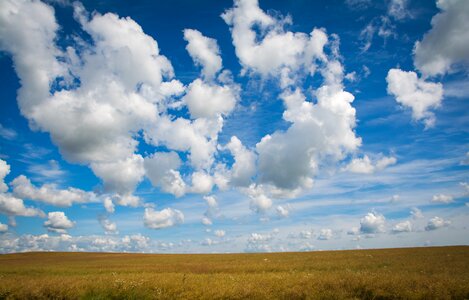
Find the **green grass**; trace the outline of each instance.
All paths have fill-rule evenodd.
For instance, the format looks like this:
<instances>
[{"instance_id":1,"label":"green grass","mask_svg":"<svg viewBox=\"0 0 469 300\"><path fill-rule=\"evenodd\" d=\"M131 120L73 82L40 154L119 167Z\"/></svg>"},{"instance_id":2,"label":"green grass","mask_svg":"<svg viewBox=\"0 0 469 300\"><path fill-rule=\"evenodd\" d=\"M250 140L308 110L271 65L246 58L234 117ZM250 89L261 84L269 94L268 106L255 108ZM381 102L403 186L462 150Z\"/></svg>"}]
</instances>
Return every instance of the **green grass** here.
<instances>
[{"instance_id":1,"label":"green grass","mask_svg":"<svg viewBox=\"0 0 469 300\"><path fill-rule=\"evenodd\" d=\"M301 253L177 255L155 254L69 253L28 253L0 255L0 299L219 299L429 299L469 299L469 247L445 247L315 252Z\"/></svg>"}]
</instances>

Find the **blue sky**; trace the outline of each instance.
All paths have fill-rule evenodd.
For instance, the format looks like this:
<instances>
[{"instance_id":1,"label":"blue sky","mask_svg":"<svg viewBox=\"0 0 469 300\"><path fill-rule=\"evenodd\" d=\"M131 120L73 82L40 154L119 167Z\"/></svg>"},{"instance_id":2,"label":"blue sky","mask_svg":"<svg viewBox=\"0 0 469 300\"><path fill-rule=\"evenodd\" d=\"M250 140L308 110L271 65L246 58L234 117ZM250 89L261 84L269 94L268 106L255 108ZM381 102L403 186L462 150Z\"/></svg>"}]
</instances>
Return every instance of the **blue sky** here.
<instances>
[{"instance_id":1,"label":"blue sky","mask_svg":"<svg viewBox=\"0 0 469 300\"><path fill-rule=\"evenodd\" d=\"M51 250L69 251L216 252L296 251L468 244L469 184L468 80L469 42L468 2L463 0L390 0L379 3L368 0L303 1L173 1L164 4L151 1L53 1L6 1L0 3L0 99L0 252Z\"/></svg>"}]
</instances>

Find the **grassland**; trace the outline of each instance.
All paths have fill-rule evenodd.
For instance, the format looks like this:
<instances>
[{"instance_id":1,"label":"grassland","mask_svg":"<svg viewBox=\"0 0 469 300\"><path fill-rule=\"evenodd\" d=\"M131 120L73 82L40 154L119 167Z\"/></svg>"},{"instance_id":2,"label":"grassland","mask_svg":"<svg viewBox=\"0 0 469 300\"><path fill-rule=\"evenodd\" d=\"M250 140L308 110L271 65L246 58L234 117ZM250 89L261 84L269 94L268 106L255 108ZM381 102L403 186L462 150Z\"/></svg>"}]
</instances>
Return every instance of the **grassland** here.
<instances>
[{"instance_id":1,"label":"grassland","mask_svg":"<svg viewBox=\"0 0 469 300\"><path fill-rule=\"evenodd\" d=\"M334 251L298 253L194 255L84 253L28 253L0 255L0 299L177 299L337 299L469 299L469 247L436 247L378 250Z\"/></svg>"}]
</instances>

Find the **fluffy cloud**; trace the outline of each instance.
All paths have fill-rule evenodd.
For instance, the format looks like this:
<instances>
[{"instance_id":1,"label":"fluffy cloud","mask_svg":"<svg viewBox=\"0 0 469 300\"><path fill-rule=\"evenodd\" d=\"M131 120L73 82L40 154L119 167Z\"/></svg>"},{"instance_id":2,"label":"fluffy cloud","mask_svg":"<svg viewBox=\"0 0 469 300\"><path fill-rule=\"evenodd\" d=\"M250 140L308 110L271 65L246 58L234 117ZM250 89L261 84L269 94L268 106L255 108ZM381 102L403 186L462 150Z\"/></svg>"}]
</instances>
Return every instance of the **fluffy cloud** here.
<instances>
[{"instance_id":1,"label":"fluffy cloud","mask_svg":"<svg viewBox=\"0 0 469 300\"><path fill-rule=\"evenodd\" d=\"M256 156L254 152L247 149L236 136L232 136L229 143L222 149L228 149L234 158L234 162L230 170L229 181L232 185L237 186L248 186L256 172Z\"/></svg>"},{"instance_id":2,"label":"fluffy cloud","mask_svg":"<svg viewBox=\"0 0 469 300\"><path fill-rule=\"evenodd\" d=\"M443 87L441 83L426 82L424 79L419 78L415 72L408 72L397 69L390 69L386 78L387 84L388 84L387 89L388 93L394 95L398 103L404 106L412 109L412 116L415 121L423 121L426 127L428 128L433 126L435 122L435 115L429 110L440 106L443 96Z\"/></svg>"},{"instance_id":3,"label":"fluffy cloud","mask_svg":"<svg viewBox=\"0 0 469 300\"><path fill-rule=\"evenodd\" d=\"M388 14L397 20L401 20L407 17L410 17L411 15L407 7L408 3L408 0L392 0L389 2L388 9Z\"/></svg>"},{"instance_id":4,"label":"fluffy cloud","mask_svg":"<svg viewBox=\"0 0 469 300\"><path fill-rule=\"evenodd\" d=\"M75 226L75 222L70 221L66 215L65 216L64 212L57 211L55 212L49 212L47 216L49 218L44 222L44 226L48 229L47 230L51 232L62 233L66 233L67 230Z\"/></svg>"},{"instance_id":5,"label":"fluffy cloud","mask_svg":"<svg viewBox=\"0 0 469 300\"><path fill-rule=\"evenodd\" d=\"M100 216L98 219L105 232L105 234L116 234L118 233L117 228L117 226L115 222L111 222L106 216Z\"/></svg>"},{"instance_id":6,"label":"fluffy cloud","mask_svg":"<svg viewBox=\"0 0 469 300\"><path fill-rule=\"evenodd\" d=\"M367 174L371 174L377 171L382 170L388 166L396 163L397 159L394 157L383 157L373 163L367 155L362 158L356 158L351 161L344 169L345 170L354 173Z\"/></svg>"},{"instance_id":7,"label":"fluffy cloud","mask_svg":"<svg viewBox=\"0 0 469 300\"><path fill-rule=\"evenodd\" d=\"M15 197L9 194L0 193L0 212L9 216L24 216L28 217L37 216L43 217L44 213L40 210L36 208L30 207L25 207L23 200Z\"/></svg>"},{"instance_id":8,"label":"fluffy cloud","mask_svg":"<svg viewBox=\"0 0 469 300\"><path fill-rule=\"evenodd\" d=\"M441 12L435 15L431 20L432 29L424 35L423 39L415 44L414 55L414 64L424 75L429 76L444 74L452 70L453 66L460 63L468 65L469 61L469 49L467 46L469 43L469 20L467 17L469 13L469 2L464 0L437 0L437 6Z\"/></svg>"},{"instance_id":9,"label":"fluffy cloud","mask_svg":"<svg viewBox=\"0 0 469 300\"><path fill-rule=\"evenodd\" d=\"M425 227L425 230L428 231L434 230L445 227L449 226L452 223L439 217L436 216L431 219L430 219Z\"/></svg>"},{"instance_id":10,"label":"fluffy cloud","mask_svg":"<svg viewBox=\"0 0 469 300\"><path fill-rule=\"evenodd\" d=\"M215 236L216 236L220 238L225 236L226 232L223 230L217 230L214 232Z\"/></svg>"},{"instance_id":11,"label":"fluffy cloud","mask_svg":"<svg viewBox=\"0 0 469 300\"><path fill-rule=\"evenodd\" d=\"M234 108L238 98L237 89L226 85L222 86L206 83L199 79L195 79L189 86L186 94L182 99L186 103L190 113L193 118L212 118L222 114L225 115L229 114Z\"/></svg>"},{"instance_id":12,"label":"fluffy cloud","mask_svg":"<svg viewBox=\"0 0 469 300\"><path fill-rule=\"evenodd\" d=\"M273 235L271 234L265 234L251 233L247 240L246 251L249 252L270 252L272 251L271 247L269 243L273 239Z\"/></svg>"},{"instance_id":13,"label":"fluffy cloud","mask_svg":"<svg viewBox=\"0 0 469 300\"><path fill-rule=\"evenodd\" d=\"M318 240L328 240L332 238L333 236L333 231L330 229L321 229L318 236Z\"/></svg>"},{"instance_id":14,"label":"fluffy cloud","mask_svg":"<svg viewBox=\"0 0 469 300\"><path fill-rule=\"evenodd\" d=\"M43 202L49 204L57 206L70 206L74 204L81 203L95 202L98 200L95 194L91 192L86 192L82 190L70 187L67 189L59 189L53 184L45 184L38 188L39 187L34 186L28 178L21 174L10 183L13 189L13 195L20 198Z\"/></svg>"},{"instance_id":15,"label":"fluffy cloud","mask_svg":"<svg viewBox=\"0 0 469 300\"><path fill-rule=\"evenodd\" d=\"M115 209L115 206L111 198L109 197L105 197L104 201L103 199L103 203L105 210L109 213L114 213Z\"/></svg>"},{"instance_id":16,"label":"fluffy cloud","mask_svg":"<svg viewBox=\"0 0 469 300\"><path fill-rule=\"evenodd\" d=\"M444 194L436 194L438 195L433 195L431 202L435 203L446 204L453 202L453 196Z\"/></svg>"},{"instance_id":17,"label":"fluffy cloud","mask_svg":"<svg viewBox=\"0 0 469 300\"><path fill-rule=\"evenodd\" d=\"M282 206L278 205L276 208L277 215L282 218L285 218L289 216L289 211L287 207Z\"/></svg>"},{"instance_id":18,"label":"fluffy cloud","mask_svg":"<svg viewBox=\"0 0 469 300\"><path fill-rule=\"evenodd\" d=\"M191 29L184 29L184 38L188 43L186 47L187 50L194 61L203 68L202 73L206 79L210 79L214 77L216 73L220 71L222 67L222 60L220 56L220 51L218 46L216 40L203 36L199 31Z\"/></svg>"},{"instance_id":19,"label":"fluffy cloud","mask_svg":"<svg viewBox=\"0 0 469 300\"><path fill-rule=\"evenodd\" d=\"M0 223L0 233L6 232L8 229L8 225Z\"/></svg>"},{"instance_id":20,"label":"fluffy cloud","mask_svg":"<svg viewBox=\"0 0 469 300\"><path fill-rule=\"evenodd\" d=\"M145 226L151 229L160 229L174 226L180 224L184 222L184 216L182 212L178 210L170 208L166 208L160 211L157 211L152 208L145 208L144 217L144 222Z\"/></svg>"},{"instance_id":21,"label":"fluffy cloud","mask_svg":"<svg viewBox=\"0 0 469 300\"><path fill-rule=\"evenodd\" d=\"M62 52L54 45L58 28L52 7L37 1L3 1L1 11L0 49L10 53L22 84L18 94L18 103L22 113L30 122L32 128L47 132L67 160L87 164L102 179L107 190L124 195L124 204L136 197L129 197L143 176L143 159L134 153L138 143L135 138L140 129L156 121L159 109L158 105L173 92L181 93L181 84L175 81L162 81L173 76L171 64L159 51L156 41L144 33L141 27L130 18L121 18L111 13L103 15L95 13L90 17L79 3L75 3L75 16L84 30L91 36L92 43L81 42L79 52L71 46Z\"/></svg>"},{"instance_id":22,"label":"fluffy cloud","mask_svg":"<svg viewBox=\"0 0 469 300\"><path fill-rule=\"evenodd\" d=\"M181 160L176 152L158 152L144 158L144 166L146 175L150 180L153 186L157 186L161 187L163 191L172 193L178 197L184 195L186 189L185 184L180 175L178 170L182 163Z\"/></svg>"},{"instance_id":23,"label":"fluffy cloud","mask_svg":"<svg viewBox=\"0 0 469 300\"><path fill-rule=\"evenodd\" d=\"M0 193L2 193L7 192L8 188L8 187L4 181L5 177L10 173L10 165L8 165L6 161L0 159Z\"/></svg>"},{"instance_id":24,"label":"fluffy cloud","mask_svg":"<svg viewBox=\"0 0 469 300\"><path fill-rule=\"evenodd\" d=\"M385 217L382 215L375 212L370 212L364 217L360 220L360 231L363 233L367 234L380 233L385 232Z\"/></svg>"},{"instance_id":25,"label":"fluffy cloud","mask_svg":"<svg viewBox=\"0 0 469 300\"><path fill-rule=\"evenodd\" d=\"M392 228L392 232L394 233L411 232L412 230L412 225L410 221L404 221L399 223L398 223Z\"/></svg>"},{"instance_id":26,"label":"fluffy cloud","mask_svg":"<svg viewBox=\"0 0 469 300\"><path fill-rule=\"evenodd\" d=\"M250 70L257 72L263 76L275 74L284 71L289 78L291 70L295 70L302 68L309 72L314 72L315 68L314 59L324 59L323 47L327 42L327 36L322 30L314 29L310 35L303 33L295 33L282 29L285 24L291 23L291 18L287 18L277 19L265 13L259 6L257 0L236 0L233 7L221 15L224 20L230 27L231 32L236 54L240 61L245 71ZM264 33L263 38L259 39L254 26Z\"/></svg>"},{"instance_id":27,"label":"fluffy cloud","mask_svg":"<svg viewBox=\"0 0 469 300\"><path fill-rule=\"evenodd\" d=\"M410 212L410 213L412 217L412 218L417 219L422 219L424 217L422 212L419 208L415 207L413 207Z\"/></svg>"}]
</instances>

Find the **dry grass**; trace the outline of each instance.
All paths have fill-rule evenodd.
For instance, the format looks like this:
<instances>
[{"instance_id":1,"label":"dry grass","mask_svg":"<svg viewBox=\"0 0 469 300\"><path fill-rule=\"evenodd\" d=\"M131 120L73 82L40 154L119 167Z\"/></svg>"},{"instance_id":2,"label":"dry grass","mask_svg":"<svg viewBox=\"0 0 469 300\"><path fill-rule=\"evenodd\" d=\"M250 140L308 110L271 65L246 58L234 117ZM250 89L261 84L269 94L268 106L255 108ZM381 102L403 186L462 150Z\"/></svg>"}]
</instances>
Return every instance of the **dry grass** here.
<instances>
[{"instance_id":1,"label":"dry grass","mask_svg":"<svg viewBox=\"0 0 469 300\"><path fill-rule=\"evenodd\" d=\"M194 255L111 254L107 253L32 253L0 255L0 299L205 299L410 299L469 299L469 247L438 247L378 250L336 251L299 253L246 254Z\"/></svg>"}]
</instances>

